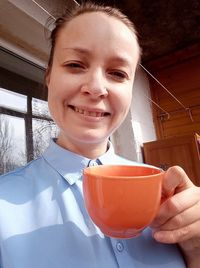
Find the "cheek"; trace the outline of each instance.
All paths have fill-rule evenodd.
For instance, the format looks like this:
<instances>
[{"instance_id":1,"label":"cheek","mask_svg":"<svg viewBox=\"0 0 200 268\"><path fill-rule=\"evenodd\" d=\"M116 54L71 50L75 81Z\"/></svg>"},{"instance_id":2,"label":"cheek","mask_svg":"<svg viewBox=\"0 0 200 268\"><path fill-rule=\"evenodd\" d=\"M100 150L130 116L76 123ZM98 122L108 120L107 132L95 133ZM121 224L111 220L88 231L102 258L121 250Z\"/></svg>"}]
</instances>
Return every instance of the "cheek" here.
<instances>
[{"instance_id":1,"label":"cheek","mask_svg":"<svg viewBox=\"0 0 200 268\"><path fill-rule=\"evenodd\" d=\"M123 88L119 91L115 92L112 99L112 106L115 111L119 113L122 112L123 114L127 112L129 109L131 104L132 96L132 87L131 89Z\"/></svg>"},{"instance_id":2,"label":"cheek","mask_svg":"<svg viewBox=\"0 0 200 268\"><path fill-rule=\"evenodd\" d=\"M55 100L60 100L71 97L72 96L77 93L80 87L80 81L74 76L68 75L65 73L60 72L59 75L52 75L51 79L50 80L48 88L49 88L49 98L55 98Z\"/></svg>"},{"instance_id":3,"label":"cheek","mask_svg":"<svg viewBox=\"0 0 200 268\"><path fill-rule=\"evenodd\" d=\"M64 95L64 91L62 90L62 86L60 85L59 80L56 79L52 76L48 86L48 102L49 110L53 119L56 120L61 111L62 107L63 107L62 102L63 102L62 99L65 98Z\"/></svg>"},{"instance_id":4,"label":"cheek","mask_svg":"<svg viewBox=\"0 0 200 268\"><path fill-rule=\"evenodd\" d=\"M52 79L49 84L48 89L48 102L52 103L51 104L55 103L59 101L59 102L65 99L69 93L68 88L70 87L65 86L65 84L61 81L63 80L56 80Z\"/></svg>"}]
</instances>

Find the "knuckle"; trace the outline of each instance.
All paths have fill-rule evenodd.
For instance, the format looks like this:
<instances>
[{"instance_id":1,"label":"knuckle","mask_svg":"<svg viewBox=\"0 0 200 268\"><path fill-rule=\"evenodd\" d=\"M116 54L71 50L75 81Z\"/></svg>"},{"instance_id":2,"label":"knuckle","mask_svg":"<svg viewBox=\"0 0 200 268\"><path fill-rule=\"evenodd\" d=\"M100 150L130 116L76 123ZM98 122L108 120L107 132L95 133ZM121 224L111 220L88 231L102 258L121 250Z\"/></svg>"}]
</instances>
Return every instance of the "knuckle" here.
<instances>
[{"instance_id":1,"label":"knuckle","mask_svg":"<svg viewBox=\"0 0 200 268\"><path fill-rule=\"evenodd\" d=\"M168 201L167 203L166 201L166 207L167 211L171 211L175 213L178 213L181 209L182 205L177 198L173 197L169 200Z\"/></svg>"},{"instance_id":2,"label":"knuckle","mask_svg":"<svg viewBox=\"0 0 200 268\"><path fill-rule=\"evenodd\" d=\"M171 231L168 238L170 243L176 243L187 240L188 235L189 231L188 227L185 227L180 229L172 231Z\"/></svg>"},{"instance_id":3,"label":"knuckle","mask_svg":"<svg viewBox=\"0 0 200 268\"><path fill-rule=\"evenodd\" d=\"M184 221L184 218L180 215L175 216L171 221L171 224L172 228L177 228L182 226Z\"/></svg>"},{"instance_id":4,"label":"knuckle","mask_svg":"<svg viewBox=\"0 0 200 268\"><path fill-rule=\"evenodd\" d=\"M183 238L189 234L190 232L190 226L186 226L182 228L181 228L178 233L178 237Z\"/></svg>"},{"instance_id":5,"label":"knuckle","mask_svg":"<svg viewBox=\"0 0 200 268\"><path fill-rule=\"evenodd\" d=\"M177 176L185 174L184 170L182 170L184 169L179 166L176 165L171 167L168 169L168 173L169 172L175 176Z\"/></svg>"}]
</instances>

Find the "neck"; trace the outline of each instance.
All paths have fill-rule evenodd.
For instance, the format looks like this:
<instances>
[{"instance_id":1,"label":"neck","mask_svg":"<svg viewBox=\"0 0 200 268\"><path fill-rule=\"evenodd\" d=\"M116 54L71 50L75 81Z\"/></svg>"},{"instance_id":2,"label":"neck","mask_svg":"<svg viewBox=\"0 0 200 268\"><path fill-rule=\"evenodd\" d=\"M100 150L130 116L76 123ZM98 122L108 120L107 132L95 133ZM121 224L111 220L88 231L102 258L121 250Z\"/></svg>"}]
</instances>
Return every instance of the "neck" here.
<instances>
[{"instance_id":1,"label":"neck","mask_svg":"<svg viewBox=\"0 0 200 268\"><path fill-rule=\"evenodd\" d=\"M60 146L72 152L90 159L96 159L100 156L104 154L107 150L108 143L108 139L105 140L99 143L88 143L76 142L72 142L63 138L61 135L59 135L56 143Z\"/></svg>"}]
</instances>

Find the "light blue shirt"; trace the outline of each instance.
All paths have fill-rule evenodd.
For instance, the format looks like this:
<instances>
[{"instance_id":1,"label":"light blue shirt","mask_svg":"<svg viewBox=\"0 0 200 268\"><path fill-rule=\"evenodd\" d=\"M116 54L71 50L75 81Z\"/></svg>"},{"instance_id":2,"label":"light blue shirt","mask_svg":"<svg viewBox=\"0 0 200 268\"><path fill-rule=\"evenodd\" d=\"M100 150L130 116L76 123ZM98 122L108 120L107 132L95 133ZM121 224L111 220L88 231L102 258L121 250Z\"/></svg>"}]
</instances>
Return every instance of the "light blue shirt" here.
<instances>
[{"instance_id":1,"label":"light blue shirt","mask_svg":"<svg viewBox=\"0 0 200 268\"><path fill-rule=\"evenodd\" d=\"M26 166L0 177L0 268L69 268L130 268L128 267L144 268L148 267L155 268L181 268L185 267L183 259L178 249L175 245L167 245L156 242L152 237L151 231L148 227L142 235L136 238L123 240L106 237L100 231L93 223L88 215L84 205L82 190L82 170L89 165L102 164L127 164L138 165L138 163L131 162L120 157L115 154L111 144L107 152L96 161L88 159L73 153L62 148L52 141L49 147L41 157L31 162Z\"/></svg>"}]
</instances>

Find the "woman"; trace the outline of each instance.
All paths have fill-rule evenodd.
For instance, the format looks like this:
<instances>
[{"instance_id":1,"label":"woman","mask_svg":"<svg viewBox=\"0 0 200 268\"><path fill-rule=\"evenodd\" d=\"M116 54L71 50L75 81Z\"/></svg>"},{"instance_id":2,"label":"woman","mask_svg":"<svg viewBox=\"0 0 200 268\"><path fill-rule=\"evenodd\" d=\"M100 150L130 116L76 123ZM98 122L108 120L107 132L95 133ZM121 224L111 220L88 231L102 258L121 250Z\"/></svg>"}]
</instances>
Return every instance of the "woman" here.
<instances>
[{"instance_id":1,"label":"woman","mask_svg":"<svg viewBox=\"0 0 200 268\"><path fill-rule=\"evenodd\" d=\"M123 240L106 237L92 222L85 208L82 193L82 172L85 167L100 164L117 164L121 163L138 164L121 158L115 154L112 145L109 141L109 137L123 121L130 107L134 77L140 56L140 50L133 24L120 12L115 9L87 3L71 11L71 16L67 13L57 20L51 36L52 46L46 77L49 107L52 117L61 130L57 140L52 141L49 147L41 157L22 168L1 177L0 198L1 268L28 268L100 267L165 267L176 268L183 267L198 268L200 245L199 239L200 231L200 217L197 212L200 206L200 189L194 186L183 171L177 167L170 168L166 175L163 190L163 194L173 193L172 197L163 204L155 220L152 224L153 234L151 229L147 228L139 238ZM184 255L186 264L177 245L179 245Z\"/></svg>"}]
</instances>

